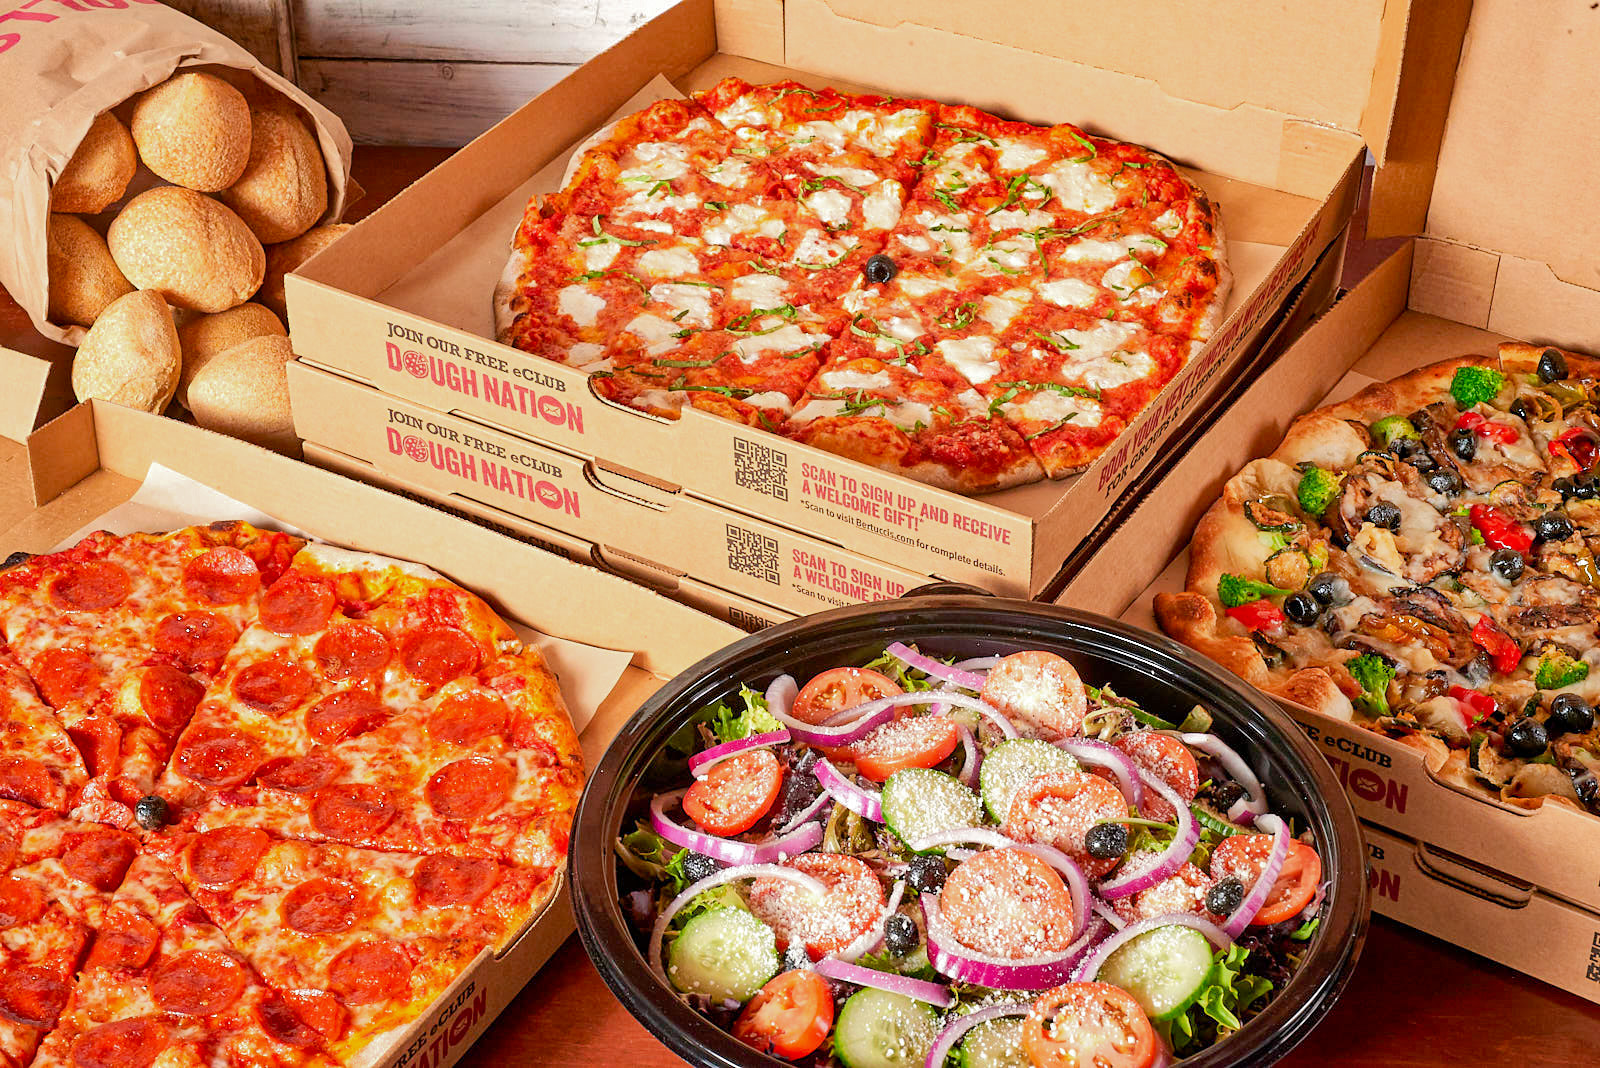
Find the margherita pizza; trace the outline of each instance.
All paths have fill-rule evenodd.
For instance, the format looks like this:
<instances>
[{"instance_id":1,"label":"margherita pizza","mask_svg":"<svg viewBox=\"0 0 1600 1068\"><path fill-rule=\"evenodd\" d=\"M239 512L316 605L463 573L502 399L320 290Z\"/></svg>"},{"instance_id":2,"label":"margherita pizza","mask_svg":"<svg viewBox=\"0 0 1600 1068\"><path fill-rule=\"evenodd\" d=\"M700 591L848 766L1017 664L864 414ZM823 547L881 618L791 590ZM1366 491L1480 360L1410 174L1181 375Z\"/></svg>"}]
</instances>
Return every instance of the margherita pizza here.
<instances>
[{"instance_id":1,"label":"margherita pizza","mask_svg":"<svg viewBox=\"0 0 1600 1068\"><path fill-rule=\"evenodd\" d=\"M691 100L664 100L599 132L574 159L562 191L529 204L494 302L500 341L590 372L603 396L669 418L687 404L940 486L974 494L1084 469L1147 404L1216 328L1230 284L1220 226L1211 202L1168 161L1148 149L1089 135L1070 125L1043 127L1001 119L973 108L729 78Z\"/></svg>"},{"instance_id":2,"label":"margherita pizza","mask_svg":"<svg viewBox=\"0 0 1600 1068\"><path fill-rule=\"evenodd\" d=\"M6 715L0 738L0 1065L335 1064L363 1056L373 1041L413 1021L480 955L507 947L553 895L583 774L577 740L551 670L482 600L427 569L229 522L162 535L96 533L68 551L15 561L0 574L0 693Z\"/></svg>"},{"instance_id":3,"label":"margherita pizza","mask_svg":"<svg viewBox=\"0 0 1600 1068\"><path fill-rule=\"evenodd\" d=\"M1432 770L1452 781L1528 808L1550 799L1600 812L1600 737L1594 711L1600 684L1600 545L1600 415L1600 362L1551 348L1505 343L1496 359L1472 356L1434 364L1299 418L1272 456L1252 462L1230 481L1195 531L1185 593L1157 595L1154 611L1162 628L1262 689L1302 706L1388 734L1423 751Z\"/></svg>"}]
</instances>

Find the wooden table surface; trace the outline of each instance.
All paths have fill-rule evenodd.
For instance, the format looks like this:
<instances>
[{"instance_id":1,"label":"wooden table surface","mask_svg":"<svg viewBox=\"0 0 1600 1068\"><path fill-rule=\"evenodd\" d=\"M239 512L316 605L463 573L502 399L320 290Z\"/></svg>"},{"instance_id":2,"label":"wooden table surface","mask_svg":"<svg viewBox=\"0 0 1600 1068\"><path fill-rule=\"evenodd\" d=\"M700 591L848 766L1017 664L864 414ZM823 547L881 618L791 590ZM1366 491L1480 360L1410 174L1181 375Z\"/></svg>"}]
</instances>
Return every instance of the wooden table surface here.
<instances>
[{"instance_id":1,"label":"wooden table surface","mask_svg":"<svg viewBox=\"0 0 1600 1068\"><path fill-rule=\"evenodd\" d=\"M1293 1066L1332 1064L1357 1066L1496 1065L1536 1068L1592 1063L1600 1053L1600 1007L1380 917L1375 917L1356 973L1343 998L1283 1064ZM466 1064L553 1065L619 1064L632 1068L666 1068L683 1063L627 1013L605 986L574 935L466 1055ZM368 194L347 216L353 221L371 212L449 154L445 149L363 147L356 150L353 174ZM20 312L0 288L0 324L20 326Z\"/></svg>"}]
</instances>

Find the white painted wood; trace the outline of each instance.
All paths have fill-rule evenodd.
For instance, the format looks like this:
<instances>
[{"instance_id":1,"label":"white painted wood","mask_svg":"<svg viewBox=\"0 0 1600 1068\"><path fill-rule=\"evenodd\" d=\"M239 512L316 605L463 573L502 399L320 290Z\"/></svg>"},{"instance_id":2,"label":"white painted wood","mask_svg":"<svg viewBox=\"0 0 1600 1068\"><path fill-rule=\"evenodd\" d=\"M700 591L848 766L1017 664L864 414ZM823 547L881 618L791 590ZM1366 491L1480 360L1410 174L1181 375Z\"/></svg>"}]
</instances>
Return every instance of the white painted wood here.
<instances>
[{"instance_id":1,"label":"white painted wood","mask_svg":"<svg viewBox=\"0 0 1600 1068\"><path fill-rule=\"evenodd\" d=\"M455 146L464 144L568 74L576 64L445 63L415 61L379 61L300 58L300 86L341 118L357 143Z\"/></svg>"},{"instance_id":2,"label":"white painted wood","mask_svg":"<svg viewBox=\"0 0 1600 1068\"><path fill-rule=\"evenodd\" d=\"M671 6L675 0L345 0L290 0L299 52L302 57L396 60L416 59L487 62L580 64L609 46L643 22Z\"/></svg>"}]
</instances>

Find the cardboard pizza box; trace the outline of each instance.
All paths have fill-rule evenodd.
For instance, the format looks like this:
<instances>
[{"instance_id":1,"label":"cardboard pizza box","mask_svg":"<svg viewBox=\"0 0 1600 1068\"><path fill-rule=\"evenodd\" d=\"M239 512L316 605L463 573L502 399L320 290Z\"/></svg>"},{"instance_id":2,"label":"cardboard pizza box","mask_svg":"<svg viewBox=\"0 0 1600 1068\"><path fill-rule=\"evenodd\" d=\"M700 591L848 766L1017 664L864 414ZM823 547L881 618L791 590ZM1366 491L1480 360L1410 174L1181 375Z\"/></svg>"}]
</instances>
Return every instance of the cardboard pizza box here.
<instances>
[{"instance_id":1,"label":"cardboard pizza box","mask_svg":"<svg viewBox=\"0 0 1600 1068\"><path fill-rule=\"evenodd\" d=\"M1135 475L1161 458L1167 436L1254 348L1287 295L1336 236L1352 208L1366 144L1378 159L1379 225L1414 230L1428 186L1443 104L1421 89L1437 49L1409 47L1460 33L1454 6L1364 2L1319 5L1319 11L1214 8L1176 19L1167 5L1106 8L1028 4L981 7L947 0L684 0L544 93L446 161L302 268L288 281L291 328L300 357L405 399L504 428L914 571L976 582L1002 593L1036 595ZM671 422L602 401L582 373L492 341L491 294L532 186L558 183L562 161L576 144L664 75L675 92L693 91L735 74L758 82L784 78L968 102L1023 120L1076 122L1101 133L1154 146L1179 161L1221 206L1236 282L1217 335L1095 465L1079 476L971 499L691 410ZM1406 125L1394 122L1400 99L1420 93Z\"/></svg>"},{"instance_id":2,"label":"cardboard pizza box","mask_svg":"<svg viewBox=\"0 0 1600 1068\"><path fill-rule=\"evenodd\" d=\"M0 558L15 551L44 552L134 494L154 463L164 466L319 538L351 548L425 563L486 598L501 615L552 636L632 654L620 680L579 736L591 768L611 738L644 699L670 677L742 635L742 631L618 576L578 564L418 502L190 425L101 402L77 406L17 442L0 440L0 498L10 522L0 535ZM449 989L402 1031L382 1036L363 1058L373 1068L420 1064L441 1068L453 1066L575 928L565 886L538 917L498 958L487 949Z\"/></svg>"},{"instance_id":3,"label":"cardboard pizza box","mask_svg":"<svg viewBox=\"0 0 1600 1068\"><path fill-rule=\"evenodd\" d=\"M1534 43L1521 29L1525 13L1514 0L1477 0L1459 60L1426 234L1406 242L1342 298L1224 411L1118 528L1108 533L1056 600L1155 627L1150 603L1155 592L1182 588L1192 530L1228 480L1249 461L1274 450L1291 422L1301 413L1432 362L1471 353L1490 354L1508 337L1600 352L1600 277L1583 230L1573 222L1600 194L1600 179L1581 161L1600 148L1600 128L1583 85L1551 83L1537 72L1580 60L1600 48L1600 24L1583 9L1550 19ZM1600 911L1600 818L1556 803L1528 811L1458 789L1431 776L1415 750L1351 724L1286 705L1324 748L1363 820L1587 909ZM1501 960L1488 935L1465 928L1457 944ZM1510 964L1540 977L1542 941L1533 941ZM1539 168L1488 165L1532 155L1544 161ZM1381 913L1390 907L1381 893L1374 904ZM1537 63L1527 53L1536 47L1545 53ZM1559 155L1547 151L1551 142L1565 146Z\"/></svg>"}]
</instances>

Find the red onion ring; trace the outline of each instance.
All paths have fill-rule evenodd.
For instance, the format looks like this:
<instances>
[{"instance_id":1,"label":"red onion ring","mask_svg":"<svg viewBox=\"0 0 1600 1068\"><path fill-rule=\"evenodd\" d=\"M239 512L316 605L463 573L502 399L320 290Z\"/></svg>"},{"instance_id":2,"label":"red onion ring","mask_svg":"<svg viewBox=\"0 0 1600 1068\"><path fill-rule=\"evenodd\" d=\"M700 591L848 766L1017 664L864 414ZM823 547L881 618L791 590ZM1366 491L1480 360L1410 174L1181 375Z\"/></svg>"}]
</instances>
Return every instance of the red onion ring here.
<instances>
[{"instance_id":1,"label":"red onion ring","mask_svg":"<svg viewBox=\"0 0 1600 1068\"><path fill-rule=\"evenodd\" d=\"M1077 863L1056 847L1047 844L1019 842L998 831L987 828L970 828L935 833L905 844L917 854L945 844L972 843L987 845L997 849L1013 849L1031 854L1049 865L1061 874L1068 888L1073 910L1072 939L1076 940L1082 933L1088 918L1090 895L1087 878Z\"/></svg>"},{"instance_id":2,"label":"red onion ring","mask_svg":"<svg viewBox=\"0 0 1600 1068\"><path fill-rule=\"evenodd\" d=\"M781 720L790 714L793 703L798 694L798 684L792 676L785 674L779 676L770 683L764 695L770 713Z\"/></svg>"},{"instance_id":3,"label":"red onion ring","mask_svg":"<svg viewBox=\"0 0 1600 1068\"><path fill-rule=\"evenodd\" d=\"M1143 799L1143 790L1138 765L1123 751L1108 743L1092 739L1075 737L1057 740L1054 744L1084 763L1109 769L1115 778L1126 800L1134 807L1139 807Z\"/></svg>"},{"instance_id":4,"label":"red onion ring","mask_svg":"<svg viewBox=\"0 0 1600 1068\"><path fill-rule=\"evenodd\" d=\"M1134 872L1124 870L1102 882L1099 887L1100 895L1109 900L1130 896L1157 884L1172 875L1187 861L1200 837L1200 828L1185 802L1165 783L1141 769L1139 775L1145 786L1154 791L1171 805L1177 814L1178 828L1173 840L1149 868Z\"/></svg>"},{"instance_id":5,"label":"red onion ring","mask_svg":"<svg viewBox=\"0 0 1600 1068\"><path fill-rule=\"evenodd\" d=\"M1043 990L1067 980L1078 957L1093 940L1082 937L1060 953L1021 959L996 958L967 948L957 940L940 913L937 895L926 893L920 897L924 913L930 964L937 971L956 981L994 989Z\"/></svg>"},{"instance_id":6,"label":"red onion ring","mask_svg":"<svg viewBox=\"0 0 1600 1068\"><path fill-rule=\"evenodd\" d=\"M688 765L691 774L697 779L702 778L711 766L746 751L789 741L791 736L787 728L776 731L757 734L713 746L689 758Z\"/></svg>"},{"instance_id":7,"label":"red onion ring","mask_svg":"<svg viewBox=\"0 0 1600 1068\"><path fill-rule=\"evenodd\" d=\"M809 805L794 816L783 826L779 829L779 833L786 833L815 818L819 817L824 807L830 804L834 799L824 791Z\"/></svg>"},{"instance_id":8,"label":"red onion ring","mask_svg":"<svg viewBox=\"0 0 1600 1068\"><path fill-rule=\"evenodd\" d=\"M897 641L887 646L885 652L911 667L921 670L924 674L976 692L982 690L985 681L983 677L942 663L918 652Z\"/></svg>"},{"instance_id":9,"label":"red onion ring","mask_svg":"<svg viewBox=\"0 0 1600 1068\"><path fill-rule=\"evenodd\" d=\"M1216 949L1225 949L1232 945L1233 937L1210 921L1190 913L1170 913L1138 921L1126 926L1096 947L1095 951L1085 958L1074 972L1074 981L1092 981L1111 954L1134 938L1156 928L1176 925L1187 926L1199 931Z\"/></svg>"},{"instance_id":10,"label":"red onion ring","mask_svg":"<svg viewBox=\"0 0 1600 1068\"><path fill-rule=\"evenodd\" d=\"M1276 815L1264 814L1257 819L1257 825L1271 833L1274 839L1266 865L1240 904L1225 921L1221 928L1232 938L1237 938L1255 917L1265 902L1283 868L1288 853L1288 832L1282 821Z\"/></svg>"},{"instance_id":11,"label":"red onion ring","mask_svg":"<svg viewBox=\"0 0 1600 1068\"><path fill-rule=\"evenodd\" d=\"M978 777L982 761L982 755L971 730L963 724L958 724L957 728L964 754L963 764L957 775L958 780L970 789L977 789Z\"/></svg>"},{"instance_id":12,"label":"red onion ring","mask_svg":"<svg viewBox=\"0 0 1600 1068\"><path fill-rule=\"evenodd\" d=\"M650 806L652 829L664 839L678 846L699 852L721 863L742 866L766 863L798 854L813 848L823 840L823 829L819 822L808 823L789 833L758 843L742 842L716 836L682 826L666 816L665 807L681 799L685 791L674 791L654 797Z\"/></svg>"},{"instance_id":13,"label":"red onion ring","mask_svg":"<svg viewBox=\"0 0 1600 1068\"><path fill-rule=\"evenodd\" d=\"M1002 658L997 655L972 658L956 662L953 666L957 669L973 673L986 672L996 666Z\"/></svg>"},{"instance_id":14,"label":"red onion ring","mask_svg":"<svg viewBox=\"0 0 1600 1068\"><path fill-rule=\"evenodd\" d=\"M897 911L903 897L905 886L904 882L897 880L878 919L872 927L850 944L839 951L836 957L845 962L853 962L883 941L888 919Z\"/></svg>"},{"instance_id":15,"label":"red onion ring","mask_svg":"<svg viewBox=\"0 0 1600 1068\"><path fill-rule=\"evenodd\" d=\"M940 1009L946 1009L954 1004L954 996L947 986L895 973L882 971L831 958L825 958L815 963L814 970L824 977L858 985L887 991L928 1003Z\"/></svg>"},{"instance_id":16,"label":"red onion ring","mask_svg":"<svg viewBox=\"0 0 1600 1068\"><path fill-rule=\"evenodd\" d=\"M966 694L948 690L928 690L893 695L875 700L843 711L830 719L829 726L839 725L834 729L855 725L864 721L863 717L874 716L884 710L907 706L948 704L976 711L991 720L1007 739L1019 737L1015 727L1008 719L986 702ZM794 721L784 719L796 736L803 738ZM802 723L798 727L814 731L818 729ZM823 744L837 744L832 741Z\"/></svg>"},{"instance_id":17,"label":"red onion ring","mask_svg":"<svg viewBox=\"0 0 1600 1068\"><path fill-rule=\"evenodd\" d=\"M813 771L824 791L849 810L875 823L882 824L884 820L880 793L862 787L847 778L824 757L815 764Z\"/></svg>"},{"instance_id":18,"label":"red onion ring","mask_svg":"<svg viewBox=\"0 0 1600 1068\"><path fill-rule=\"evenodd\" d=\"M844 746L859 740L878 727L894 719L892 707L873 708L869 705L857 706L866 710L863 714L838 724L812 725L796 719L787 713L773 713L775 717L789 728L792 737L808 744L830 747Z\"/></svg>"},{"instance_id":19,"label":"red onion ring","mask_svg":"<svg viewBox=\"0 0 1600 1068\"><path fill-rule=\"evenodd\" d=\"M1246 796L1233 804L1226 812L1228 820L1246 825L1252 824L1255 818L1268 812L1268 805L1263 786L1252 770L1239 754L1216 736L1203 733L1184 733L1177 736L1183 744L1206 753L1218 761L1226 773L1246 791Z\"/></svg>"},{"instance_id":20,"label":"red onion ring","mask_svg":"<svg viewBox=\"0 0 1600 1068\"><path fill-rule=\"evenodd\" d=\"M941 1031L926 1058L923 1068L942 1068L950 1053L969 1030L986 1021L998 1018L1025 1016L1031 1011L1032 1002L1014 1002L989 1006L956 1018Z\"/></svg>"},{"instance_id":21,"label":"red onion ring","mask_svg":"<svg viewBox=\"0 0 1600 1068\"><path fill-rule=\"evenodd\" d=\"M1127 925L1127 921L1117 914L1114 909L1102 901L1096 899L1092 906L1094 913L1109 924L1115 930L1120 930Z\"/></svg>"},{"instance_id":22,"label":"red onion ring","mask_svg":"<svg viewBox=\"0 0 1600 1068\"><path fill-rule=\"evenodd\" d=\"M659 980L671 986L661 962L661 952L665 933L671 921L683 907L704 891L729 882L764 876L780 878L796 883L821 897L826 894L827 888L820 880L792 868L768 864L758 864L727 868L688 886L663 909L653 926L648 945L648 965Z\"/></svg>"}]
</instances>

